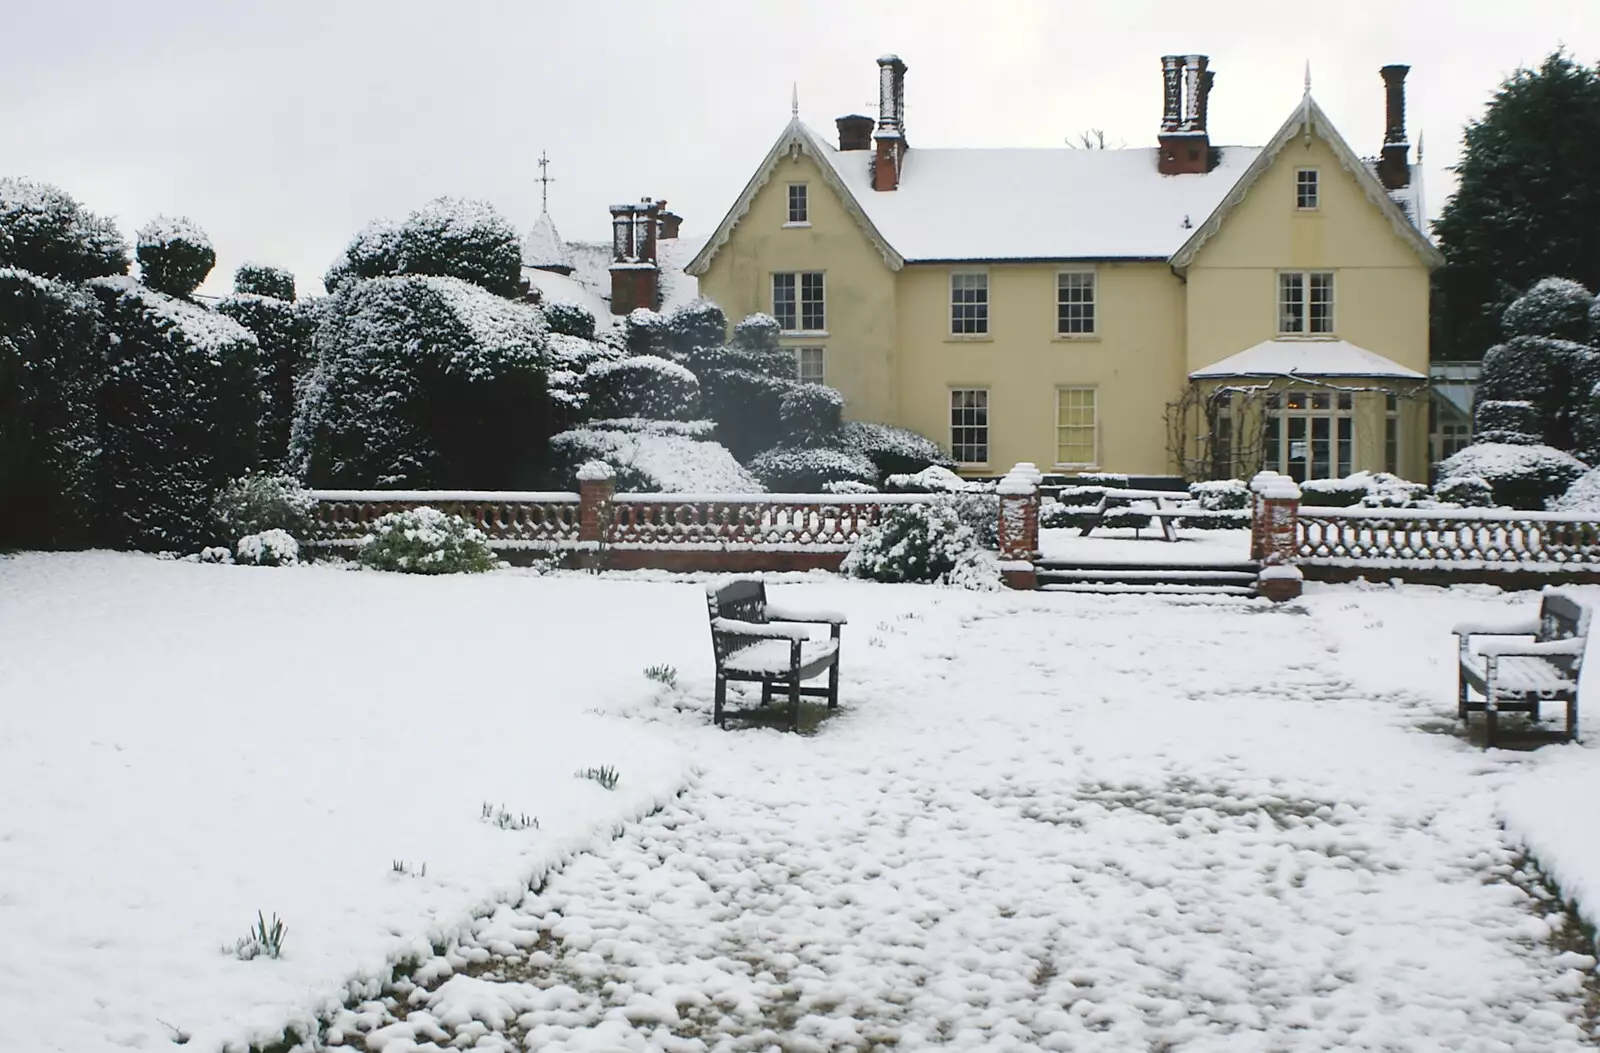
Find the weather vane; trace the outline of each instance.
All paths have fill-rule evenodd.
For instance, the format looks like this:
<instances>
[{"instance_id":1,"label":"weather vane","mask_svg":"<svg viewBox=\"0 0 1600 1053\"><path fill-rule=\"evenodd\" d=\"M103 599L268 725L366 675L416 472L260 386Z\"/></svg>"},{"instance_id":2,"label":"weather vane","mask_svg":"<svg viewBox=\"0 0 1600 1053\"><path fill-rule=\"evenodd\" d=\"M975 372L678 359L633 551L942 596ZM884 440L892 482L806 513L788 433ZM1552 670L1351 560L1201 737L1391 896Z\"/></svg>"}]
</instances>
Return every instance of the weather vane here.
<instances>
[{"instance_id":1,"label":"weather vane","mask_svg":"<svg viewBox=\"0 0 1600 1053\"><path fill-rule=\"evenodd\" d=\"M537 163L542 172L538 180L541 184L541 213L548 212L547 206L548 184L554 181L553 177L549 177L547 171L549 160L546 154L543 150Z\"/></svg>"}]
</instances>

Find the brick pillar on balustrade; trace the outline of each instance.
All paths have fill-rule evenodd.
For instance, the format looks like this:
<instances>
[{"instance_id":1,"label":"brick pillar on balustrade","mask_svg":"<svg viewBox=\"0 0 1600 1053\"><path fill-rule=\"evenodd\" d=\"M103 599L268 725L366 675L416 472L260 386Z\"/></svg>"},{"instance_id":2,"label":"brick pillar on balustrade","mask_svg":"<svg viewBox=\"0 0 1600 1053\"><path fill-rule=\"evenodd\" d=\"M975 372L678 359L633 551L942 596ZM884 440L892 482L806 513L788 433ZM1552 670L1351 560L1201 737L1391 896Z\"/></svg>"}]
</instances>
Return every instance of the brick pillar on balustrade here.
<instances>
[{"instance_id":1,"label":"brick pillar on balustrade","mask_svg":"<svg viewBox=\"0 0 1600 1053\"><path fill-rule=\"evenodd\" d=\"M1034 564L1039 554L1039 485L1043 476L1032 463L1023 462L1017 464L998 484L999 507L998 536L1002 579L1010 588L1031 590L1037 587Z\"/></svg>"},{"instance_id":2,"label":"brick pillar on balustrade","mask_svg":"<svg viewBox=\"0 0 1600 1053\"><path fill-rule=\"evenodd\" d=\"M1252 508L1251 558L1261 564L1256 585L1257 593L1277 603L1297 598L1302 592L1303 576L1295 564L1298 557L1297 522L1301 490L1293 480L1277 472L1263 470L1251 480Z\"/></svg>"},{"instance_id":3,"label":"brick pillar on balustrade","mask_svg":"<svg viewBox=\"0 0 1600 1053\"><path fill-rule=\"evenodd\" d=\"M580 467L577 473L580 500L579 511L579 541L598 543L604 542L607 527L610 523L611 509L615 486L615 474L609 465L602 461L588 461Z\"/></svg>"}]
</instances>

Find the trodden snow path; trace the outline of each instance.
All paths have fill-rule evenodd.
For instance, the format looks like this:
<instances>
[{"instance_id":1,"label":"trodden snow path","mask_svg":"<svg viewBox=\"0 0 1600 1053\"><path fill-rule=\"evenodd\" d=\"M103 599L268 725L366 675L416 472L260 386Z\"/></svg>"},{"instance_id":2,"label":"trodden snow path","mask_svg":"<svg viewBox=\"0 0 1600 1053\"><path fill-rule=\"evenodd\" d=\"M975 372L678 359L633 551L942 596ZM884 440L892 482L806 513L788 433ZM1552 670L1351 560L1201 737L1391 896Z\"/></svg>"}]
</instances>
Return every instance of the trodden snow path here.
<instances>
[{"instance_id":1,"label":"trodden snow path","mask_svg":"<svg viewBox=\"0 0 1600 1053\"><path fill-rule=\"evenodd\" d=\"M814 1050L942 1047L991 1050L1562 1050L1594 1047L1595 960L1498 823L1496 797L1552 754L1483 754L1456 738L1427 732L1450 707L1448 624L1457 617L1503 615L1517 600L1423 591L1412 597L1327 588L1286 609L1241 602L1177 603L1143 597L995 596L810 585L784 587L784 603L846 608L844 711L810 737L706 727L710 684L702 675L630 714L670 735L704 767L702 784L595 855L579 857L521 903L476 922L472 936L371 1002L339 1014L324 1039L394 1053L464 1044L487 1050ZM705 670L707 655L671 653L680 669Z\"/></svg>"}]
</instances>

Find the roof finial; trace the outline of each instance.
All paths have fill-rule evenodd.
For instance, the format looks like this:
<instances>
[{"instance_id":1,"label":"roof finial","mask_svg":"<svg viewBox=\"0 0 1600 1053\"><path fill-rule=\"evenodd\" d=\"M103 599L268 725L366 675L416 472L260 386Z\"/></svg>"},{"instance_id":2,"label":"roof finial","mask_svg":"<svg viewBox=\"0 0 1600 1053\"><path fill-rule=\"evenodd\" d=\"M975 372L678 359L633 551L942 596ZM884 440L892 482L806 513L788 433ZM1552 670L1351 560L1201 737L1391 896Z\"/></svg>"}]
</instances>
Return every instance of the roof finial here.
<instances>
[{"instance_id":1,"label":"roof finial","mask_svg":"<svg viewBox=\"0 0 1600 1053\"><path fill-rule=\"evenodd\" d=\"M1423 163L1424 149L1424 132L1419 128L1418 134L1417 155L1417 164L1419 167Z\"/></svg>"},{"instance_id":2,"label":"roof finial","mask_svg":"<svg viewBox=\"0 0 1600 1053\"><path fill-rule=\"evenodd\" d=\"M541 184L541 214L547 214L547 202L548 184L554 181L553 177L549 177L547 171L549 160L546 154L543 150L540 157L536 162L541 170L541 176L537 179Z\"/></svg>"},{"instance_id":3,"label":"roof finial","mask_svg":"<svg viewBox=\"0 0 1600 1053\"><path fill-rule=\"evenodd\" d=\"M799 110L797 82L793 82L792 87L791 116L797 118Z\"/></svg>"}]
</instances>

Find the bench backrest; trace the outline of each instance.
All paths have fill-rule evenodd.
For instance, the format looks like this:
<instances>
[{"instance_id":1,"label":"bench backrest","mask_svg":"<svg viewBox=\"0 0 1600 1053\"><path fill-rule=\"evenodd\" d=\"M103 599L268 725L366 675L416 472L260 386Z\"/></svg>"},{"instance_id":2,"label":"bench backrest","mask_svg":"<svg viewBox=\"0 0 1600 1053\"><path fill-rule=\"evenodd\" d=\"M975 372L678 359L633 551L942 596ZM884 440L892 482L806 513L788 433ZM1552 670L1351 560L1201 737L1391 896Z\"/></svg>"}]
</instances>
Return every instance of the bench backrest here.
<instances>
[{"instance_id":1,"label":"bench backrest","mask_svg":"<svg viewBox=\"0 0 1600 1053\"><path fill-rule=\"evenodd\" d=\"M1565 593L1552 589L1546 589L1541 600L1539 640L1552 640L1577 638L1586 640L1589 634L1591 609ZM1576 678L1581 670L1584 655L1580 654L1571 656L1554 656L1550 660Z\"/></svg>"},{"instance_id":2,"label":"bench backrest","mask_svg":"<svg viewBox=\"0 0 1600 1053\"><path fill-rule=\"evenodd\" d=\"M707 587L708 616L712 623L719 617L757 623L766 623L766 600L764 583L758 580L740 580L719 588ZM717 633L713 628L712 637L715 659L719 669L729 656L745 648L761 642L760 638Z\"/></svg>"}]
</instances>

